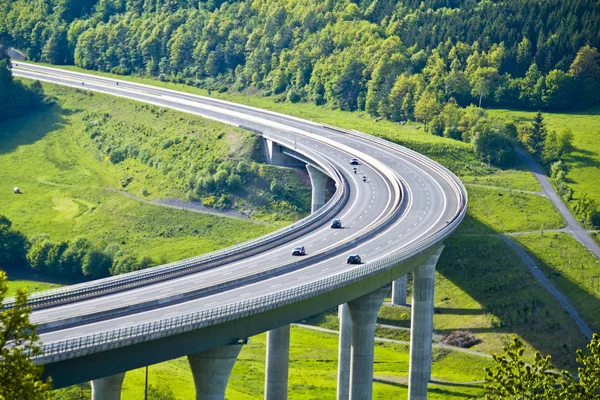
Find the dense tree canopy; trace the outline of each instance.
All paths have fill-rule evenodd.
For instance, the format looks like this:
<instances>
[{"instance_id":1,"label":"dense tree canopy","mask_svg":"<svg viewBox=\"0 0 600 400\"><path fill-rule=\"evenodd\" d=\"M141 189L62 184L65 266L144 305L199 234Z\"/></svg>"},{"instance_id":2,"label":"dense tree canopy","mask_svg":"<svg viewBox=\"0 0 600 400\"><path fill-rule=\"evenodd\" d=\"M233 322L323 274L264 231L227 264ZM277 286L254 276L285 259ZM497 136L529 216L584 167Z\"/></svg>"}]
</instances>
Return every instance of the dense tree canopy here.
<instances>
[{"instance_id":1,"label":"dense tree canopy","mask_svg":"<svg viewBox=\"0 0 600 400\"><path fill-rule=\"evenodd\" d=\"M239 90L249 87L261 89L265 95L280 94L290 101L311 101L317 104L327 103L345 110L364 109L371 114L397 120L422 117L414 115L414 110L423 92L427 98L421 104L432 105L432 94L441 105L453 97L461 107L470 104L555 109L592 105L600 102L600 61L597 50L600 43L600 4L592 0L510 0L477 2L470 0L327 0L233 0L226 2L219 0L50 0L46 1L0 0L0 35L33 59L54 63L73 63L81 67L123 74L143 74L196 85L214 85L213 79L218 78L219 86Z\"/></svg>"}]
</instances>

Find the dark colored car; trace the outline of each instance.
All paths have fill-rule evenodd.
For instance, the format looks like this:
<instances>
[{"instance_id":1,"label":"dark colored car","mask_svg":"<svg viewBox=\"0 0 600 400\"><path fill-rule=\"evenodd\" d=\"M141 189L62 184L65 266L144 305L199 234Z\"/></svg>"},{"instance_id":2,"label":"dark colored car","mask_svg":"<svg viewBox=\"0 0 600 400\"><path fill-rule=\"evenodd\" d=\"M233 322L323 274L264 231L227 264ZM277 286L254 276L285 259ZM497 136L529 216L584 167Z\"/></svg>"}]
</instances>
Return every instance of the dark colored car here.
<instances>
[{"instance_id":1,"label":"dark colored car","mask_svg":"<svg viewBox=\"0 0 600 400\"><path fill-rule=\"evenodd\" d=\"M292 255L297 256L301 256L306 255L305 249L304 246L299 246L293 249Z\"/></svg>"},{"instance_id":2,"label":"dark colored car","mask_svg":"<svg viewBox=\"0 0 600 400\"><path fill-rule=\"evenodd\" d=\"M331 228L337 229L342 228L342 223L341 219L334 219L331 224Z\"/></svg>"},{"instance_id":3,"label":"dark colored car","mask_svg":"<svg viewBox=\"0 0 600 400\"><path fill-rule=\"evenodd\" d=\"M358 255L350 255L347 260L347 264L361 264L361 257Z\"/></svg>"},{"instance_id":4,"label":"dark colored car","mask_svg":"<svg viewBox=\"0 0 600 400\"><path fill-rule=\"evenodd\" d=\"M351 165L359 165L359 162L357 158L352 158L350 162Z\"/></svg>"}]
</instances>

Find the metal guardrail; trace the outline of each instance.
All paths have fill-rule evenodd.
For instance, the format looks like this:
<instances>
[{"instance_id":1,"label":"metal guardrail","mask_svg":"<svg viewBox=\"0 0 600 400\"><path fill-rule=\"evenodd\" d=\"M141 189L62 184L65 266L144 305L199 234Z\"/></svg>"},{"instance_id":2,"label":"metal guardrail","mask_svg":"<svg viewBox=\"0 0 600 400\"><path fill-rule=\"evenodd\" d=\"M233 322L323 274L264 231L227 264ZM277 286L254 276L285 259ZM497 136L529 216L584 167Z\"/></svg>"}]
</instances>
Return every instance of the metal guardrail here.
<instances>
[{"instance_id":1,"label":"metal guardrail","mask_svg":"<svg viewBox=\"0 0 600 400\"><path fill-rule=\"evenodd\" d=\"M116 348L193 330L265 312L275 308L298 302L308 298L332 291L383 272L415 256L440 243L456 229L466 214L467 194L465 187L453 174L440 165L417 153L400 146L387 142L384 144L400 148L403 152L408 151L432 167L438 169L443 177L452 183L459 198L459 207L453 218L444 226L425 239L396 252L357 268L306 284L289 289L239 302L220 306L197 312L123 328L42 345L40 355L34 359L38 364L51 359L66 359L84 355L110 348Z\"/></svg>"},{"instance_id":2,"label":"metal guardrail","mask_svg":"<svg viewBox=\"0 0 600 400\"><path fill-rule=\"evenodd\" d=\"M204 265L220 261L225 261L234 256L281 239L314 223L318 222L334 208L343 201L348 194L343 183L344 179L340 172L330 163L326 160L320 160L319 164L327 171L329 176L335 181L338 188L332 198L318 211L295 223L274 232L246 242L207 254L143 270L97 280L90 282L34 293L28 297L28 305L33 307L85 297L91 297L104 292L121 290L178 275L182 275L187 271L191 273L197 270ZM3 302L1 309L6 309L14 307L15 297L9 297Z\"/></svg>"}]
</instances>

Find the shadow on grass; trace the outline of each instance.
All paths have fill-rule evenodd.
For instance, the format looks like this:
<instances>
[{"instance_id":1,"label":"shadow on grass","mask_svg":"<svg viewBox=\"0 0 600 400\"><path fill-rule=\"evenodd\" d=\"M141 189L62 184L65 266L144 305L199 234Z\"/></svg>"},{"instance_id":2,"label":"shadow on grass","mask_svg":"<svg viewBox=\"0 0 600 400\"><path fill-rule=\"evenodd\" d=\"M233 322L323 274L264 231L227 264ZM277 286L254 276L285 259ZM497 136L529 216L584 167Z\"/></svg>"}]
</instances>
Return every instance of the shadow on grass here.
<instances>
[{"instance_id":1,"label":"shadow on grass","mask_svg":"<svg viewBox=\"0 0 600 400\"><path fill-rule=\"evenodd\" d=\"M428 393L435 394L443 395L447 397L456 398L481 398L481 395L472 395L446 389L439 388L433 387L428 387ZM409 384L386 379L383 377L374 377L373 382L382 384L390 386L399 387L407 389ZM468 387L479 388L483 389L483 385L479 384L462 384L458 383L442 382L431 380L430 383L431 384L460 387Z\"/></svg>"},{"instance_id":2,"label":"shadow on grass","mask_svg":"<svg viewBox=\"0 0 600 400\"><path fill-rule=\"evenodd\" d=\"M27 115L6 121L0 122L0 132L5 133L0 136L0 155L4 154L8 154L16 150L19 146L32 144L42 139L49 133L59 129L65 125L66 121L65 117L72 114L73 111L64 109L57 105L53 105L40 111L35 111ZM11 134L6 134L6 132L11 132Z\"/></svg>"},{"instance_id":3,"label":"shadow on grass","mask_svg":"<svg viewBox=\"0 0 600 400\"><path fill-rule=\"evenodd\" d=\"M484 314L484 310L480 309L457 308L437 307L433 310L435 314L442 314L465 315L480 315Z\"/></svg>"},{"instance_id":4,"label":"shadow on grass","mask_svg":"<svg viewBox=\"0 0 600 400\"><path fill-rule=\"evenodd\" d=\"M489 326L485 327L462 328L474 333L486 333L493 332L519 335L526 343L545 354L551 354L555 363L560 367L574 367L575 349L585 347L586 340L560 305L544 288L540 286L514 250L500 238L487 236L455 236L445 241L446 246L437 265L437 271L480 304L482 313L489 317ZM442 334L450 333L453 329L435 331ZM598 301L590 296L588 301ZM540 260L536 260L540 265L544 265Z\"/></svg>"}]
</instances>

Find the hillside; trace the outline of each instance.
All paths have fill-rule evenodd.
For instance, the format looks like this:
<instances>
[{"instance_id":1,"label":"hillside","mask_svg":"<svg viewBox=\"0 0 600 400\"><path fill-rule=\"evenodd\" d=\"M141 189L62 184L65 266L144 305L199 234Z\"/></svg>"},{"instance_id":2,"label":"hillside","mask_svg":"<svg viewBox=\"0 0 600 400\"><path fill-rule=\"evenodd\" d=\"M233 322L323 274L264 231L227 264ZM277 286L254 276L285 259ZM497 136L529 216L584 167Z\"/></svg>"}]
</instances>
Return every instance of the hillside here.
<instances>
[{"instance_id":1,"label":"hillside","mask_svg":"<svg viewBox=\"0 0 600 400\"><path fill-rule=\"evenodd\" d=\"M30 266L49 276L78 280L83 279L81 262L69 268L63 261L51 262L44 249L62 252L96 249L108 254L144 256L139 263L130 257L127 265L112 266L111 273L117 273L178 260L232 245L267 233L307 214L310 207L310 189L305 172L265 165L255 156L258 140L253 133L187 114L81 90L44 84L45 92L54 99L54 105L44 110L0 123L0 186L9 194L16 185L22 194L0 196L0 214L12 221L12 228L26 235L29 263L24 260L0 267L10 268ZM181 208L191 208L185 199L201 202L209 213L191 212ZM178 206L165 208L164 203Z\"/></svg>"},{"instance_id":2,"label":"hillside","mask_svg":"<svg viewBox=\"0 0 600 400\"><path fill-rule=\"evenodd\" d=\"M300 1L294 0L190 1L55 0L41 3L23 0L11 1L0 2L0 38L25 52L30 59L57 64L74 64L83 68L115 73L153 76L162 79L222 90L254 90L266 95L282 95L280 100L312 102L348 110L359 109L397 121L416 118L428 122L426 107L432 96L442 104L452 97L463 107L471 103L498 106L553 109L588 106L599 102L600 60L595 50L600 44L600 5L592 0L576 1L505 0L501 1L429 0L425 1L363 0Z\"/></svg>"}]
</instances>

